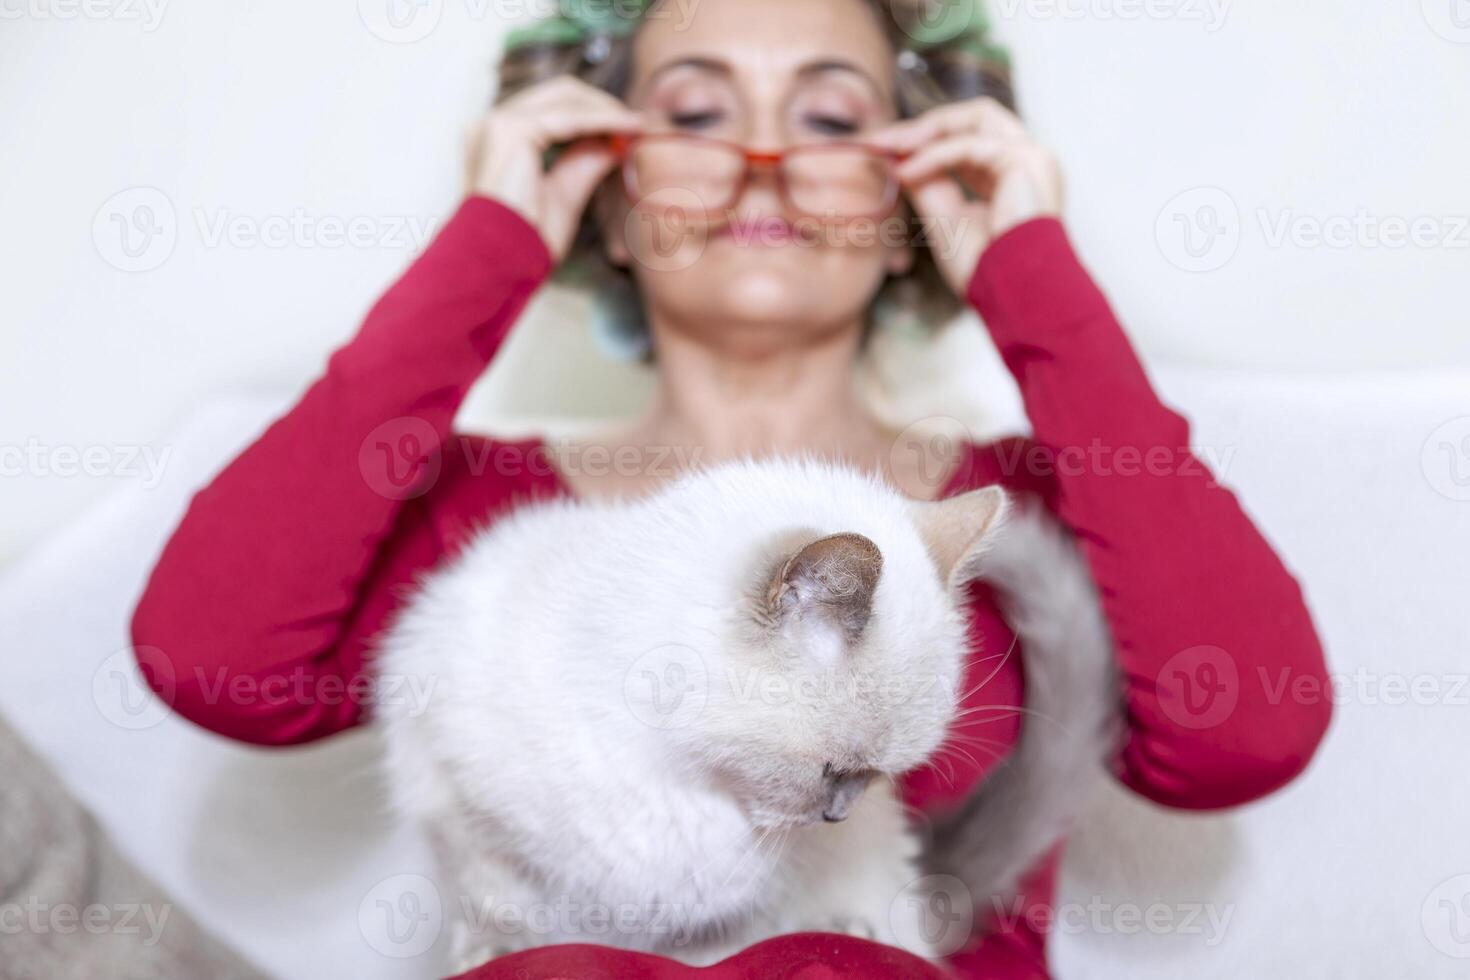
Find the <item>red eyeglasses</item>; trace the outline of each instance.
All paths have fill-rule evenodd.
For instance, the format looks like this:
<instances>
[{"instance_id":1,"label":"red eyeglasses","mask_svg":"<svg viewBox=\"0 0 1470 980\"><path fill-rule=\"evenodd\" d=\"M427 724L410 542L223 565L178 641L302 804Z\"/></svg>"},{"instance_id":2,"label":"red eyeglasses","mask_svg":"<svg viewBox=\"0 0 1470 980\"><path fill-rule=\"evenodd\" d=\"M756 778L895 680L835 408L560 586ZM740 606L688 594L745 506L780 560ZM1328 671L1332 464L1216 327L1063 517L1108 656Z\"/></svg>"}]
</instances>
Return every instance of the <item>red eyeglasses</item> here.
<instances>
[{"instance_id":1,"label":"red eyeglasses","mask_svg":"<svg viewBox=\"0 0 1470 980\"><path fill-rule=\"evenodd\" d=\"M734 143L686 133L617 134L609 138L610 147L621 157L624 186L632 202L714 216L733 206L742 195L754 166L774 169L779 194L792 210L819 219L842 220L885 217L896 205L900 189L892 168L902 155L851 141L804 144L776 152L756 152Z\"/></svg>"}]
</instances>

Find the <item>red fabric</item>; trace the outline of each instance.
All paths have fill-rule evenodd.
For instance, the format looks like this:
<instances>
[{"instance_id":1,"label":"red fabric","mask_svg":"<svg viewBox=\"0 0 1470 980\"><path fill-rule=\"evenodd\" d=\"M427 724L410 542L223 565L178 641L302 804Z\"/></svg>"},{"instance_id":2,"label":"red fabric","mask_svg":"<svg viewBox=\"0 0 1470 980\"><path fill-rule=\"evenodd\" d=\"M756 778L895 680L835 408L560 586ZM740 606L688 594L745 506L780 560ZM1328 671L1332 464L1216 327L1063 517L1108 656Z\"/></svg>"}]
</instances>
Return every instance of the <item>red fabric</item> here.
<instances>
[{"instance_id":1,"label":"red fabric","mask_svg":"<svg viewBox=\"0 0 1470 980\"><path fill-rule=\"evenodd\" d=\"M531 498L567 493L537 442L500 442L452 433L453 413L552 267L536 232L512 211L489 199L471 198L386 296L296 406L196 496L158 562L132 622L139 659L154 688L185 716L219 734L264 745L300 744L361 722L366 699L365 652L415 574L435 564L473 529ZM1077 533L1101 591L1124 677L1130 735L1117 765L1119 779L1147 798L1174 807L1201 809L1245 803L1282 785L1304 768L1324 732L1331 708L1325 699L1282 699L1280 677L1325 679L1322 653L1298 586L1237 504L1190 452L1187 423L1160 403L1107 303L1077 259L1059 222L1042 218L1015 228L989 246L967 290L1022 390L1035 436L970 448L947 493L993 483L1034 491ZM1001 710L970 712L943 764L910 774L904 794L919 809L941 806L964 796L995 762L995 754L976 750L973 736L1010 746L1018 729L1023 680L1010 631L983 588L970 605L975 646L966 707ZM1024 915L972 942L950 962L969 976L1044 977L1045 915ZM839 974L863 962L881 973L887 951L807 934L773 940L719 967L714 975L767 976L764 956L823 963ZM633 964L635 957L580 948L522 953L524 968L588 974L587 963ZM1046 909L1053 891L1055 855L1030 878L1021 907ZM676 975L642 957L649 976Z\"/></svg>"},{"instance_id":2,"label":"red fabric","mask_svg":"<svg viewBox=\"0 0 1470 980\"><path fill-rule=\"evenodd\" d=\"M580 944L536 949L500 958L461 975L459 980L554 980L596 978L610 980L796 980L871 980L879 977L912 980L946 980L948 973L903 951L848 936L817 933L801 933L765 940L711 967L695 968L653 955Z\"/></svg>"}]
</instances>

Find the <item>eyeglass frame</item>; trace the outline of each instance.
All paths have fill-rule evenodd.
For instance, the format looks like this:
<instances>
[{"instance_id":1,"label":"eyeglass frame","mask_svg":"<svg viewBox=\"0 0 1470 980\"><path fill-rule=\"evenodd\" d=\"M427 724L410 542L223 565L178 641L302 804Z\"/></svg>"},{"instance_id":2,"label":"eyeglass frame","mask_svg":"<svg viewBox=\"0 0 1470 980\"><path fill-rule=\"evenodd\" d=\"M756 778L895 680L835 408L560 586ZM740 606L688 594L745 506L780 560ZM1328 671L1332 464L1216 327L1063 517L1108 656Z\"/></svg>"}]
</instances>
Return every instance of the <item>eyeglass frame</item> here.
<instances>
[{"instance_id":1,"label":"eyeglass frame","mask_svg":"<svg viewBox=\"0 0 1470 980\"><path fill-rule=\"evenodd\" d=\"M728 149L743 159L744 165L725 206L733 205L744 192L755 166L769 167L774 170L778 192L785 204L806 217L845 221L870 220L887 216L897 204L901 193L899 182L890 170L883 205L870 212L834 217L807 211L797 206L792 199L783 164L788 157L806 152L851 149L861 150L873 156L887 160L890 166L906 158L909 154L873 146L857 141L835 141L799 144L776 151L756 151L734 142L692 133L660 132L659 133L613 134L607 138L608 145L621 162L623 188L628 199L636 205L641 199L630 164L632 148L640 141L662 139L695 143Z\"/></svg>"}]
</instances>

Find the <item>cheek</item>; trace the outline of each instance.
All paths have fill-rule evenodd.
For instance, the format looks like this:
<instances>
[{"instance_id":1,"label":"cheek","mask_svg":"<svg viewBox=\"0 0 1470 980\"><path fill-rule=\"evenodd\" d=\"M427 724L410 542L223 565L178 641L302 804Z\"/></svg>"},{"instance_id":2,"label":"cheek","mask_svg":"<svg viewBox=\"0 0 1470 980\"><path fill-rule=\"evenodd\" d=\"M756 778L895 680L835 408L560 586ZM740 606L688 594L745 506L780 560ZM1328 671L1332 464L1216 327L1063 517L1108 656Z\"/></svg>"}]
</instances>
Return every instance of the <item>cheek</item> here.
<instances>
[{"instance_id":1,"label":"cheek","mask_svg":"<svg viewBox=\"0 0 1470 980\"><path fill-rule=\"evenodd\" d=\"M708 226L686 219L681 211L641 207L629 207L625 204L608 208L602 221L602 232L606 251L614 262L627 267L642 280L656 281L660 278L686 273L700 265L712 242Z\"/></svg>"}]
</instances>

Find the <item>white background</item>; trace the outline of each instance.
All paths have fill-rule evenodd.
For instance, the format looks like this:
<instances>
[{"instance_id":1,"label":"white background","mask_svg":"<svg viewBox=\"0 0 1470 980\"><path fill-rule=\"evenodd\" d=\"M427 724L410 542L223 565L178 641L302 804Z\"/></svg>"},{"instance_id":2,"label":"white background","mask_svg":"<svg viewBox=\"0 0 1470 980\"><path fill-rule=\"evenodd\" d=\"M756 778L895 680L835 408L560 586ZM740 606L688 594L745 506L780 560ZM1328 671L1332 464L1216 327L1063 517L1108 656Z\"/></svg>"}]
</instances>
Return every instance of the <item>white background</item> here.
<instances>
[{"instance_id":1,"label":"white background","mask_svg":"<svg viewBox=\"0 0 1470 980\"><path fill-rule=\"evenodd\" d=\"M0 446L30 448L22 461L9 449L0 517L0 564L71 518L121 476L147 473L140 446L166 465L169 435L208 399L244 388L298 389L421 244L401 223L432 229L456 203L461 129L487 102L503 18L535 8L537 0L425 0L409 29L434 28L412 44L384 41L387 3L413 16L411 0L202 2L170 0L0 0ZM1470 197L1470 25L1467 0L1379 3L1159 0L992 0L989 8L1015 52L1024 113L1066 164L1072 231L1148 360L1329 373L1470 365L1465 292L1470 264ZM519 374L550 399L533 405L509 391L509 405L577 414L628 400L622 385L544 383L596 367L589 355L544 355ZM370 244L334 245L320 233L282 247L213 238L222 219L260 230L296 214L311 221L365 219ZM1342 247L1274 238L1283 217L1302 234L1363 213L1374 221L1427 219L1428 244L1389 247L1377 232L1349 227ZM117 217L129 218L145 187L159 190L175 245L160 236L142 257L148 271L123 272ZM545 344L585 343L581 325L538 323L527 331ZM1227 230L1199 260L1185 252L1183 217L1203 246L1203 223ZM92 453L94 475L61 475L70 451Z\"/></svg>"},{"instance_id":2,"label":"white background","mask_svg":"<svg viewBox=\"0 0 1470 980\"><path fill-rule=\"evenodd\" d=\"M1061 977L1462 976L1470 948L1470 841L1465 834L1469 623L1462 606L1470 565L1470 345L1465 299L1470 250L1456 223L1470 213L1470 25L1470 0L1234 2L1218 23L1203 0L1149 0L1156 17L1126 18L1143 0L990 0L1017 60L1024 111L1069 172L1071 230L1172 401L1196 422L1195 436L1304 585L1341 691L1333 727L1307 775L1262 803L1221 815L1171 814L1114 790L1103 794L1072 840L1060 890L1063 902L1206 903L1233 916L1219 945L1197 934L1127 935L1115 921L1052 942ZM141 731L98 696L98 679L130 660L125 621L156 550L191 490L315 373L420 244L403 224L436 225L456 203L460 130L487 102L502 13L475 0L424 0L416 43L381 39L387 0L184 2L149 9L115 0L51 0L0 0L0 449L35 447L45 465L96 450L113 476L0 475L0 565L30 549L0 582L0 711L41 750L122 846L208 924L282 976L430 977L426 964L379 955L357 912L382 883L399 879L420 845L381 817L365 732L304 752L266 753L213 737L162 711ZM636 403L646 378L603 363L574 304L558 298L521 325L470 413L482 424L606 413ZM953 414L1005 416L1010 395L974 323L961 324L922 357L897 337L880 337L878 375ZM329 247L319 235L285 247L210 241L221 218L255 230L298 214L309 221L367 219L371 245ZM172 231L130 261L112 216L142 217L143 204ZM1420 219L1454 242L1390 248L1372 225ZM1362 215L1344 247L1310 244L1311 231ZM1384 695L1390 681L1429 682L1429 696L1406 701ZM1273 240L1283 215L1303 239ZM151 487L148 458L167 470Z\"/></svg>"}]
</instances>

